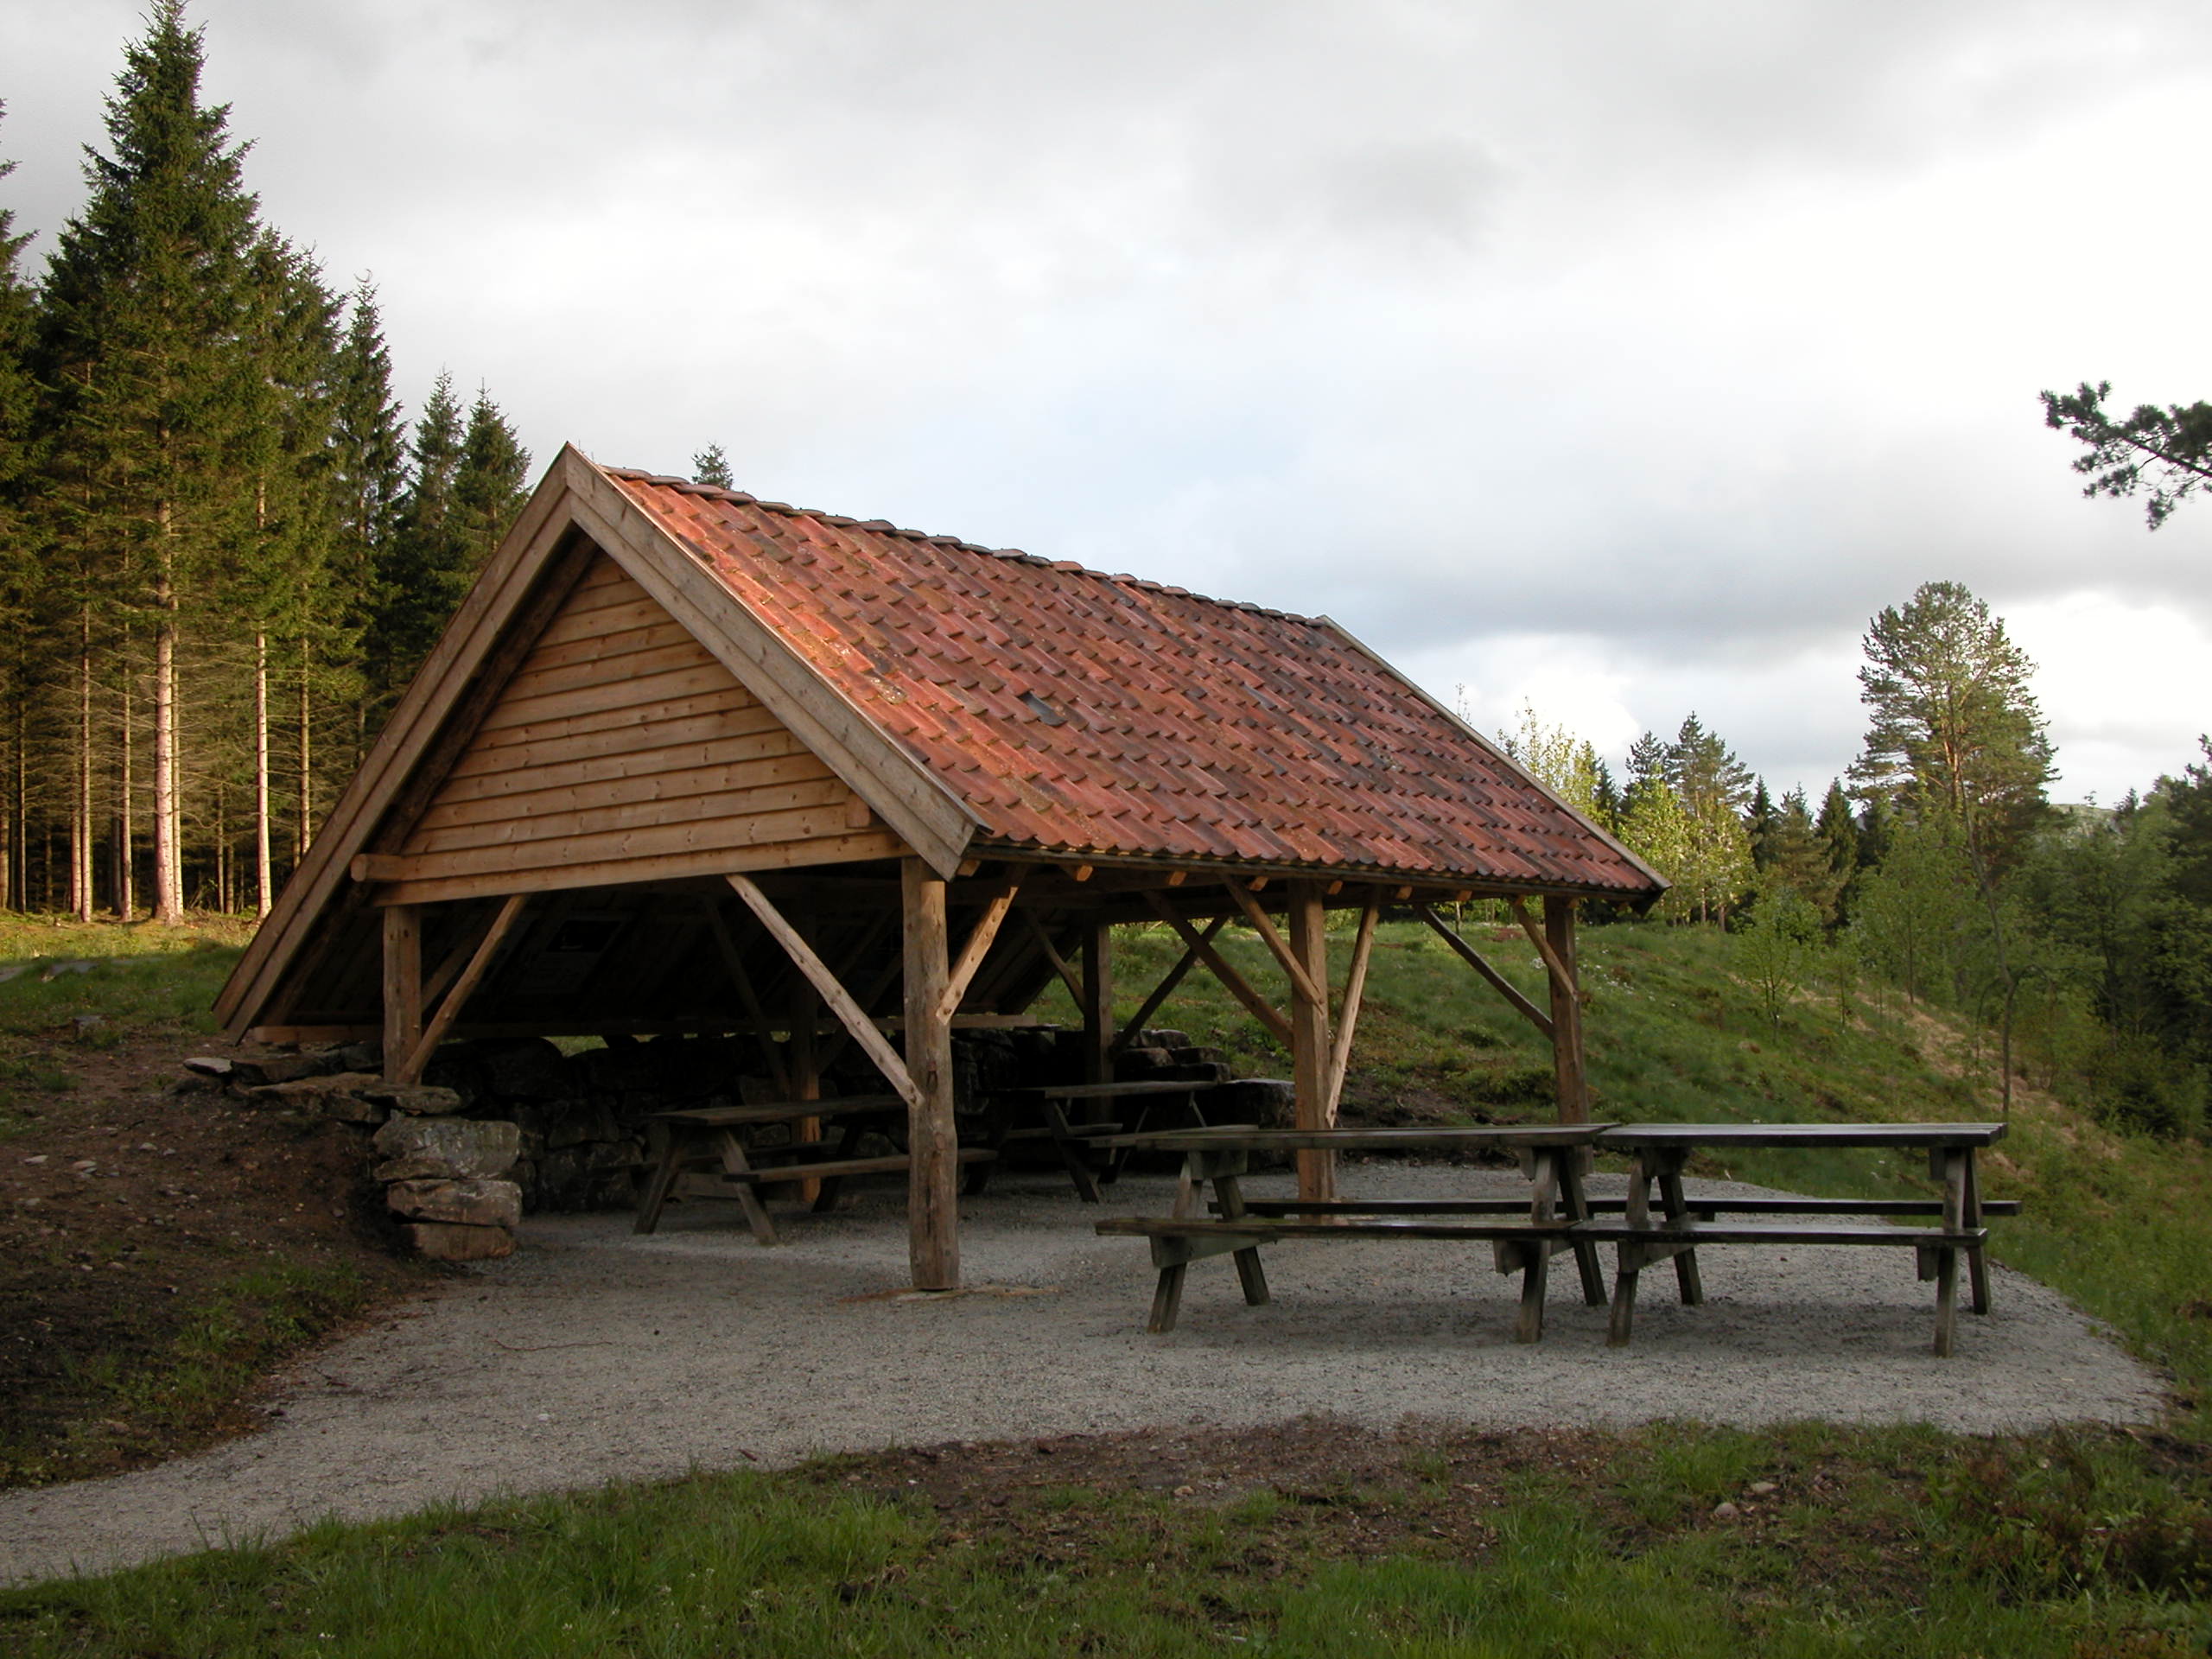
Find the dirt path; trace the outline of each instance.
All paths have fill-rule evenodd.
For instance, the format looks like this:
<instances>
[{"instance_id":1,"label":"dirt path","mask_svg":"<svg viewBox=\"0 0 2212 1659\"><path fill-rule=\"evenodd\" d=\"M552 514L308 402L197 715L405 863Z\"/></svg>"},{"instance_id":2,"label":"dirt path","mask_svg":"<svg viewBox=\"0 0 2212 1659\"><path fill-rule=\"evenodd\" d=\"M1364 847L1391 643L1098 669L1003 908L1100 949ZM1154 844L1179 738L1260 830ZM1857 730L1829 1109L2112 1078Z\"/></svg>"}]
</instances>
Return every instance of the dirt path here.
<instances>
[{"instance_id":1,"label":"dirt path","mask_svg":"<svg viewBox=\"0 0 2212 1659\"><path fill-rule=\"evenodd\" d=\"M1993 1431L2076 1421L2152 1422L2164 1407L2158 1383L2051 1291L2000 1269L1990 1318L1961 1317L1958 1354L1944 1362L1929 1354L1933 1300L1904 1251L1706 1251L1707 1306L1676 1307L1653 1274L1630 1350L1605 1347L1605 1310L1581 1305L1570 1272L1555 1276L1546 1341L1532 1348L1512 1343L1513 1288L1478 1255L1449 1243L1295 1243L1269 1252L1272 1305L1247 1309L1225 1261L1194 1266L1178 1332L1154 1338L1141 1329L1154 1277L1138 1241L1097 1239L1061 1183L1036 1179L965 1203L964 1266L972 1294L906 1299L904 1215L894 1197L866 1197L836 1217L795 1224L786 1248L761 1250L721 1205L673 1209L658 1236L634 1238L626 1216L550 1218L530 1224L521 1255L316 1357L289 1380L267 1431L156 1470L45 1490L0 1493L0 1580L21 1580L289 1532L322 1517L392 1516L442 1500L796 1460L817 1452L1203 1424L1259 1425L1320 1413L1382 1428L1410 1418L1489 1427L1624 1424L1671 1416L1747 1425L1805 1418ZM1370 1165L1360 1189L1381 1197L1466 1189L1467 1172ZM1108 1210L1164 1211L1167 1182L1126 1181Z\"/></svg>"}]
</instances>

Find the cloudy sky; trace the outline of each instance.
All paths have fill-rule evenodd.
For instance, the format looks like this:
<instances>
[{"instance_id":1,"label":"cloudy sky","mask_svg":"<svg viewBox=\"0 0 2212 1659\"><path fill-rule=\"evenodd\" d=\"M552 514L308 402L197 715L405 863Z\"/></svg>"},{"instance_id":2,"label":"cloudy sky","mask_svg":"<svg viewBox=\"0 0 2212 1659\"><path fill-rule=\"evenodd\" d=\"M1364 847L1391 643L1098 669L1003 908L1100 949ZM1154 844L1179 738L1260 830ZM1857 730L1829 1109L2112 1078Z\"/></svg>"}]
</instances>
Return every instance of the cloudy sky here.
<instances>
[{"instance_id":1,"label":"cloudy sky","mask_svg":"<svg viewBox=\"0 0 2212 1659\"><path fill-rule=\"evenodd\" d=\"M1825 787L1864 731L1853 671L1867 619L1931 578L1968 583L2035 657L2068 798L2110 798L2186 761L2212 717L2212 501L2150 534L2136 505L2081 499L2066 440L2041 428L2037 391L2108 378L2123 404L2212 398L2202 288L2212 235L2190 182L2212 82L2212 11L2196 3L2016 0L200 0L213 98L228 101L269 220L317 251L335 283L372 273L410 409L441 367L492 389L542 461L569 440L601 461L676 471L718 441L748 490L1334 617L1494 731L1526 701L1613 755L1694 709L1777 786ZM0 143L19 226L51 232L81 200L78 159L142 9L136 0L0 0Z\"/></svg>"}]
</instances>

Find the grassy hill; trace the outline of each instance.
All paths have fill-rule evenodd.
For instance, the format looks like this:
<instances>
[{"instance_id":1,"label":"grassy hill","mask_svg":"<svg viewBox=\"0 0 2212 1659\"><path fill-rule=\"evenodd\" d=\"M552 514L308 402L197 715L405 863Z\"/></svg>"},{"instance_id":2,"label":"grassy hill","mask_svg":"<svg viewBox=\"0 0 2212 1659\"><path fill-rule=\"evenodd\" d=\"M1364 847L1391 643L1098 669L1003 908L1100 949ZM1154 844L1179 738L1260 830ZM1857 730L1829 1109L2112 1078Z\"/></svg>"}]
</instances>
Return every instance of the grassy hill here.
<instances>
[{"instance_id":1,"label":"grassy hill","mask_svg":"<svg viewBox=\"0 0 2212 1659\"><path fill-rule=\"evenodd\" d=\"M2173 1376L2177 1406L2165 1433L2083 1431L1988 1439L1811 1425L1756 1433L1667 1424L1632 1432L1354 1433L1332 1423L1243 1434L1119 1436L1028 1446L931 1448L348 1527L99 1580L0 1594L0 1649L20 1653L1045 1653L2046 1654L2077 1659L2203 1653L2211 1643L2212 1160L2202 1144L2131 1137L2028 1079L2016 1079L2010 1135L1986 1166L1988 1191L2028 1202L1994 1236L1999 1257L2063 1289ZM1999 1113L1988 1046L1955 1022L1865 990L1797 995L1770 1020L1726 938L1641 924L1585 932L1592 1069L1600 1115L1626 1120L1986 1119ZM1539 1037L1422 929L1391 924L1379 938L1346 1116L1385 1122L1541 1119L1548 1113L1549 1054ZM0 982L0 1161L45 1143L65 1090L120 1056L174 1054L230 954L212 938L163 966ZM1929 1191L1923 1170L1872 1154L1749 1157L1701 1172L1840 1195ZM1246 1075L1285 1075L1287 1060L1224 995L1197 976L1163 1019L1234 1053ZM1147 931L1122 946L1125 1014L1176 954L1171 939ZM1476 927L1470 937L1532 994L1542 977L1518 934ZM1258 941L1233 929L1223 947L1257 984L1277 978ZM235 1265L267 1268L273 1246L238 1240ZM94 955L91 937L69 933L60 954Z\"/></svg>"}]
</instances>

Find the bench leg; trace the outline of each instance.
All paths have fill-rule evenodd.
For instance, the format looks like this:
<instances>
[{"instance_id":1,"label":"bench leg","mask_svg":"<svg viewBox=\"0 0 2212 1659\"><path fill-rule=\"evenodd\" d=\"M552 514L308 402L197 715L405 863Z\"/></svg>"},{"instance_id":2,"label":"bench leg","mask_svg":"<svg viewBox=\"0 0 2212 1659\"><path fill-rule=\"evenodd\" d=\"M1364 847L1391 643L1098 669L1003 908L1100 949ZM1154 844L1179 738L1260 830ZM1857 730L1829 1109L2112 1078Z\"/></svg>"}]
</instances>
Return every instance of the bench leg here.
<instances>
[{"instance_id":1,"label":"bench leg","mask_svg":"<svg viewBox=\"0 0 2212 1659\"><path fill-rule=\"evenodd\" d=\"M1173 1331L1177 1320L1186 1264L1176 1264L1161 1268L1147 1330L1156 1334Z\"/></svg>"},{"instance_id":2,"label":"bench leg","mask_svg":"<svg viewBox=\"0 0 2212 1659\"><path fill-rule=\"evenodd\" d=\"M1663 1211L1670 1222L1681 1223L1688 1219L1681 1179L1682 1156L1678 1154L1669 1157L1661 1166L1660 1179ZM1683 1249L1674 1257L1680 1300L1684 1305L1695 1306L1703 1304L1701 1281L1694 1249Z\"/></svg>"},{"instance_id":3,"label":"bench leg","mask_svg":"<svg viewBox=\"0 0 2212 1659\"><path fill-rule=\"evenodd\" d=\"M764 1246L774 1246L780 1241L766 1206L751 1182L738 1184L736 1196L757 1241ZM717 1132L718 1149L725 1173L744 1174L751 1170L741 1141L734 1131L724 1129Z\"/></svg>"},{"instance_id":4,"label":"bench leg","mask_svg":"<svg viewBox=\"0 0 2212 1659\"><path fill-rule=\"evenodd\" d=\"M679 1175L688 1147L687 1138L680 1130L671 1128L661 1156L647 1184L633 1225L633 1234L650 1235L655 1231L663 1210Z\"/></svg>"},{"instance_id":5,"label":"bench leg","mask_svg":"<svg viewBox=\"0 0 2212 1659\"><path fill-rule=\"evenodd\" d=\"M1569 1222L1587 1221L1592 1214L1581 1179L1580 1148L1557 1148L1552 1153L1557 1162L1560 1204ZM1607 1296L1595 1242L1579 1239L1573 1247L1586 1306L1605 1306Z\"/></svg>"},{"instance_id":6,"label":"bench leg","mask_svg":"<svg viewBox=\"0 0 2212 1659\"><path fill-rule=\"evenodd\" d=\"M1548 1274L1550 1251L1545 1241L1533 1241L1522 1244L1523 1275L1521 1298L1515 1329L1515 1341L1530 1344L1541 1340Z\"/></svg>"},{"instance_id":7,"label":"bench leg","mask_svg":"<svg viewBox=\"0 0 2212 1659\"><path fill-rule=\"evenodd\" d=\"M1071 1132L1071 1127L1060 1102L1047 1100L1044 1106L1052 1141L1082 1202L1094 1205L1102 1202L1098 1185L1088 1165L1087 1148Z\"/></svg>"},{"instance_id":8,"label":"bench leg","mask_svg":"<svg viewBox=\"0 0 2212 1659\"><path fill-rule=\"evenodd\" d=\"M1955 1327L1959 1250L1954 1248L1940 1247L1937 1250L1937 1316L1933 1352L1940 1357L1948 1357L1953 1353Z\"/></svg>"},{"instance_id":9,"label":"bench leg","mask_svg":"<svg viewBox=\"0 0 2212 1659\"><path fill-rule=\"evenodd\" d=\"M1250 1306L1268 1305L1271 1299L1258 1249L1255 1248L1236 1251L1233 1257L1246 1303Z\"/></svg>"},{"instance_id":10,"label":"bench leg","mask_svg":"<svg viewBox=\"0 0 2212 1659\"><path fill-rule=\"evenodd\" d=\"M1991 1310L1991 1300L1988 1271L1984 1249L1977 1245L1967 1251L1969 1273L1972 1311L1978 1315L1987 1315Z\"/></svg>"},{"instance_id":11,"label":"bench leg","mask_svg":"<svg viewBox=\"0 0 2212 1659\"><path fill-rule=\"evenodd\" d=\"M1631 1338L1634 1307L1639 1273L1643 1263L1642 1253L1633 1246L1624 1244L1618 1249L1607 1338L1609 1347L1628 1346Z\"/></svg>"}]
</instances>

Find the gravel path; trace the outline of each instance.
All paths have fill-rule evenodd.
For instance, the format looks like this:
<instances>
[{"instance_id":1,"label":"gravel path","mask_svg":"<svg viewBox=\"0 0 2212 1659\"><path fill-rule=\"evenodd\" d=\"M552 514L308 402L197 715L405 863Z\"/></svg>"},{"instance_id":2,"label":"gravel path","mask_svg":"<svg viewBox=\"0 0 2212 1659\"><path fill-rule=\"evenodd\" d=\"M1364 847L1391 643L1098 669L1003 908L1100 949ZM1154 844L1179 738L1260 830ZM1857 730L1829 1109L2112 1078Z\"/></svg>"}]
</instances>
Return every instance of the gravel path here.
<instances>
[{"instance_id":1,"label":"gravel path","mask_svg":"<svg viewBox=\"0 0 2212 1659\"><path fill-rule=\"evenodd\" d=\"M1958 1352L1946 1362L1929 1354L1933 1299L1903 1249L1706 1250L1704 1307L1679 1307L1665 1268L1647 1274L1631 1349L1605 1346L1605 1311L1581 1304L1570 1262L1556 1262L1544 1343L1511 1342L1516 1282L1492 1274L1487 1248L1399 1242L1284 1243L1268 1252L1273 1304L1246 1308L1225 1259L1193 1266L1178 1331L1159 1338L1142 1331L1154 1278L1141 1241L1095 1236L1096 1214L1164 1212L1170 1182L1127 1179L1101 1211L1078 1211L1063 1180L1002 1176L986 1198L963 1201L966 1295L906 1298L904 1211L896 1194L864 1194L834 1217L796 1221L784 1249L760 1249L724 1205L672 1206L658 1236L633 1237L626 1215L534 1219L520 1254L317 1355L285 1382L267 1431L151 1471L39 1491L0 1492L0 1583L283 1535L325 1516L388 1516L443 1500L797 1460L821 1451L1202 1424L1258 1424L1322 1413L1383 1428L1411 1417L1484 1426L1624 1424L1675 1416L1745 1426L1795 1419L1932 1424L1972 1433L2078 1421L2152 1422L2163 1412L2160 1384L2051 1290L1998 1268L1991 1317L1961 1316ZM1356 1172L1363 1197L1468 1191L1468 1171L1378 1163ZM1499 1193L1526 1192L1516 1175L1497 1173ZM1289 1185L1272 1176L1248 1183L1255 1193Z\"/></svg>"}]
</instances>

